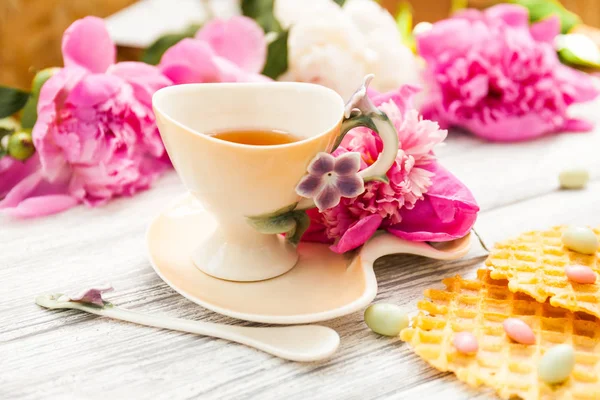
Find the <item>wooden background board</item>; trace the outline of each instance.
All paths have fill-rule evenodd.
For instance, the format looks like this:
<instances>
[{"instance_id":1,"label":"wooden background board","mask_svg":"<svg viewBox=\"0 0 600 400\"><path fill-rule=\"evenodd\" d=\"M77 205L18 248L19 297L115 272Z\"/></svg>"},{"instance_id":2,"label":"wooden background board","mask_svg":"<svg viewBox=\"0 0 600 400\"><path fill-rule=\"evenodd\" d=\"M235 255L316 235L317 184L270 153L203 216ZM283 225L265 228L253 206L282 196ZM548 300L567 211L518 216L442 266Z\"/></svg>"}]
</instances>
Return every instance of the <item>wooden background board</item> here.
<instances>
[{"instance_id":1,"label":"wooden background board","mask_svg":"<svg viewBox=\"0 0 600 400\"><path fill-rule=\"evenodd\" d=\"M144 234L147 225L159 210L184 190L175 173L171 171L150 190L130 199L119 199L99 209L78 207L60 215L28 221L0 220L0 399L128 399L137 398L170 399L272 399L333 399L416 398L441 399L494 398L492 394L471 389L447 374L438 373L412 354L401 340L374 335L364 324L361 311L324 323L341 333L341 348L330 360L320 363L303 364L284 361L255 350L221 340L143 327L71 311L50 311L39 308L33 301L36 295L47 292L72 291L109 280L117 290L108 297L115 304L136 310L198 320L247 325L255 325L215 314L188 301L173 291L155 275L146 257ZM557 135L527 143L507 145L486 143L465 135L453 134L438 152L443 163L470 186L483 209L476 226L487 242L491 243L527 229L544 228L561 223L600 224L600 131L599 127L594 133ZM472 276L484 259L486 253L476 242L466 259L453 262L433 261L414 256L386 256L378 261L375 268L379 283L378 301L393 302L414 311L424 288L440 285L441 278L459 273ZM560 170L573 165L585 166L592 172L592 181L585 191L558 191L557 175ZM600 121L599 102L580 108L579 112Z\"/></svg>"}]
</instances>

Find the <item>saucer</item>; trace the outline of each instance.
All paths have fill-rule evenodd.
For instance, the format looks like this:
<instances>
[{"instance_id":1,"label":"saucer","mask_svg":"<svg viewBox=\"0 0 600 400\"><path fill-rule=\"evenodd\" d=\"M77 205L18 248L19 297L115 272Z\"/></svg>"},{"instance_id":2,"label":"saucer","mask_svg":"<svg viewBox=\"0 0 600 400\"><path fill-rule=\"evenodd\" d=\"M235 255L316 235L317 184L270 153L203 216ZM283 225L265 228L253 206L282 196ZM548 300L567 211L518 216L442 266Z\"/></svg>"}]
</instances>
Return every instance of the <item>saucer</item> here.
<instances>
[{"instance_id":1,"label":"saucer","mask_svg":"<svg viewBox=\"0 0 600 400\"><path fill-rule=\"evenodd\" d=\"M187 193L174 202L150 223L146 237L150 261L158 276L182 296L212 311L241 320L274 324L299 324L328 320L349 314L365 308L377 294L377 283L373 269L374 261L384 255L402 253L421 255L431 258L449 260L461 258L470 250L470 235L458 240L433 247L425 243L405 241L389 234L378 235L365 244L359 252L354 252L352 256L336 254L330 251L327 245L312 243L301 243L298 248L299 260L295 267L285 274L268 280L253 282L237 282L218 279L203 273L193 264L191 255L203 231L215 223L214 219L191 194Z\"/></svg>"}]
</instances>

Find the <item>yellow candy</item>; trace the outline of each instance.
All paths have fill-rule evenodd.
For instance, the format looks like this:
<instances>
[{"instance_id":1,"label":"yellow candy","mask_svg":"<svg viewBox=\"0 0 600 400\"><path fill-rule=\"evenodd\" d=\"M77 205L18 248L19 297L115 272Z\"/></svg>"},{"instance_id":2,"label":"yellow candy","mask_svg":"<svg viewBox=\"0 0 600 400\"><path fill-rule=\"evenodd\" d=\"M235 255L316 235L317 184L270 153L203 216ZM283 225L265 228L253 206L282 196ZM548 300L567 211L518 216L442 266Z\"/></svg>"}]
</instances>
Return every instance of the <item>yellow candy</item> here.
<instances>
[{"instance_id":1,"label":"yellow candy","mask_svg":"<svg viewBox=\"0 0 600 400\"><path fill-rule=\"evenodd\" d=\"M590 178L589 171L582 169L568 169L563 171L559 174L559 178L560 186L565 189L580 189L584 188L587 184Z\"/></svg>"}]
</instances>

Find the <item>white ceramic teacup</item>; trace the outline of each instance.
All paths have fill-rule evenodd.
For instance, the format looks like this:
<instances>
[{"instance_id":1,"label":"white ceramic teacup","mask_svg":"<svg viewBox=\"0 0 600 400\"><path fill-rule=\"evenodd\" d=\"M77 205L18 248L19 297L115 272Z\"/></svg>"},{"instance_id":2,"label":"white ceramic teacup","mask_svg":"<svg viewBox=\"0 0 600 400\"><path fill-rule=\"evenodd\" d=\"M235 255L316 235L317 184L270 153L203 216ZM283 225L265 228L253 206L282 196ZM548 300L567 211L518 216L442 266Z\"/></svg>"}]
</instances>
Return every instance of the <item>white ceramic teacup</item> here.
<instances>
[{"instance_id":1,"label":"white ceramic teacup","mask_svg":"<svg viewBox=\"0 0 600 400\"><path fill-rule=\"evenodd\" d=\"M341 132L345 111L343 99L334 91L319 85L300 83L216 83L171 86L160 90L152 98L158 126L168 153L178 174L189 190L219 222L218 226L204 242L199 244L192 257L195 265L205 273L222 279L240 281L254 281L268 279L285 273L295 265L297 258L296 248L280 235L259 233L247 223L247 217L267 214L300 201L294 189L302 177L306 174L307 166L317 153L330 150ZM249 145L226 141L211 137L216 131L274 129L288 132L302 139L288 144L260 146Z\"/></svg>"}]
</instances>

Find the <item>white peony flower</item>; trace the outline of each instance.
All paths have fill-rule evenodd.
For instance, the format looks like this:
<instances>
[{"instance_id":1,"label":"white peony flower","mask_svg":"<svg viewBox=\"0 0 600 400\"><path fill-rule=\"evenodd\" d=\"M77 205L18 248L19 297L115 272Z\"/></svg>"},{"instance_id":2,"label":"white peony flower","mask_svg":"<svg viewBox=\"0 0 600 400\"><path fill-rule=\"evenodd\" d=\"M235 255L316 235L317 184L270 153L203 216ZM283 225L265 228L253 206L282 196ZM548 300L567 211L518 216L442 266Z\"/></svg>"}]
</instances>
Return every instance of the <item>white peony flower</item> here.
<instances>
[{"instance_id":1,"label":"white peony flower","mask_svg":"<svg viewBox=\"0 0 600 400\"><path fill-rule=\"evenodd\" d=\"M288 71L279 79L306 82L318 83L336 90L345 99L349 98L368 73L375 73L375 78L371 86L378 91L387 91L395 89L405 83L416 83L418 79L418 70L414 55L402 42L394 20L388 12L372 0L348 0L342 9L333 0L275 0L275 15L283 26L291 28L288 43Z\"/></svg>"}]
</instances>

